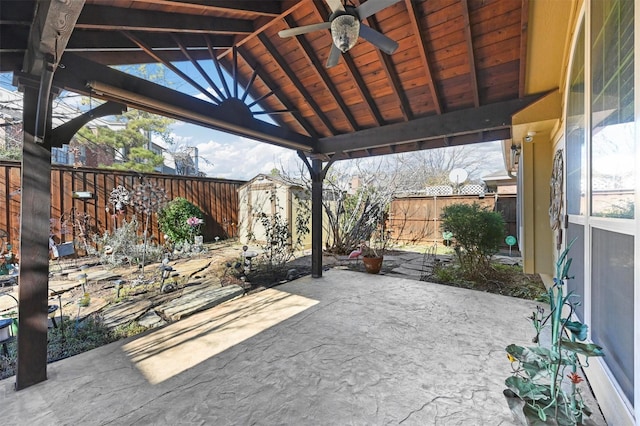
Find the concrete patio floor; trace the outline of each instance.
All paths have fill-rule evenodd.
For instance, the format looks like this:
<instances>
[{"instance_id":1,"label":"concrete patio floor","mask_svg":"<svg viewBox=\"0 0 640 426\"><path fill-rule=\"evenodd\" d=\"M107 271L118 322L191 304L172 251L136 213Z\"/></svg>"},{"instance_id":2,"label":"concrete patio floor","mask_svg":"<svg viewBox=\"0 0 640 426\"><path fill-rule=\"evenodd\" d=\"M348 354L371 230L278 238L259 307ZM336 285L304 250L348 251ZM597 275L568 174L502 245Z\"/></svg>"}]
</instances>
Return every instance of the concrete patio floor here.
<instances>
[{"instance_id":1,"label":"concrete patio floor","mask_svg":"<svg viewBox=\"0 0 640 426\"><path fill-rule=\"evenodd\" d=\"M536 308L534 302L411 280L329 269L321 279L302 278L277 287L237 299L134 338L118 342L48 365L48 381L18 392L13 390L15 377L0 381L0 406L3 425L99 424L128 425L200 424L221 425L332 425L336 424L373 425L382 424L435 425L508 425L514 423L501 392L510 369L504 349L510 343L529 344L532 330L526 317ZM605 424L600 416L594 423Z\"/></svg>"}]
</instances>

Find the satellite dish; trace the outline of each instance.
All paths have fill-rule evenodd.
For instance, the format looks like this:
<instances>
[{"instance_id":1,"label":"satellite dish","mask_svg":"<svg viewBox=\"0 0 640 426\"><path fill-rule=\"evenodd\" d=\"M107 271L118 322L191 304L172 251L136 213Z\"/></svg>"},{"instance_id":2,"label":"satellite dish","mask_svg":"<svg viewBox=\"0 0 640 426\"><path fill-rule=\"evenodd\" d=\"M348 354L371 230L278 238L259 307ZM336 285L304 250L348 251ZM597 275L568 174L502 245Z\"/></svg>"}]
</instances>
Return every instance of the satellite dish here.
<instances>
[{"instance_id":1,"label":"satellite dish","mask_svg":"<svg viewBox=\"0 0 640 426\"><path fill-rule=\"evenodd\" d=\"M451 171L449 175L449 180L453 183L457 185L462 183L466 181L468 176L468 174L465 170L460 168L456 168Z\"/></svg>"}]
</instances>

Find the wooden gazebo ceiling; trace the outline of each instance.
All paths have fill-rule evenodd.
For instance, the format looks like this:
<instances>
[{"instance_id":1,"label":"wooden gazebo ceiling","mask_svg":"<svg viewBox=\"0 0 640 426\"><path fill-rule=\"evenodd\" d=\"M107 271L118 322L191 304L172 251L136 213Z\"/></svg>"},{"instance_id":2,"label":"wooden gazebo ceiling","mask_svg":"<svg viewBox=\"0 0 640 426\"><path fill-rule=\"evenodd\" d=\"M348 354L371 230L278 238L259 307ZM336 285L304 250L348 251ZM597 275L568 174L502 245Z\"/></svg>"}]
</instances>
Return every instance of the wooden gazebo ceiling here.
<instances>
[{"instance_id":1,"label":"wooden gazebo ceiling","mask_svg":"<svg viewBox=\"0 0 640 426\"><path fill-rule=\"evenodd\" d=\"M342 159L510 138L511 115L533 101L524 95L528 0L401 0L363 22L399 43L399 47L390 57L362 39L332 68L324 68L332 41L328 29L296 37L279 38L278 30L327 21L331 11L324 0L276 1L156 0L85 0L53 78L53 86L108 99L211 127L322 156L343 152ZM238 82L230 87L217 87L207 102L127 76L105 66L111 65L208 60L223 67ZM54 20L58 1L52 0L49 15L29 0L1 1L0 6L0 71L19 71L17 80L37 80L37 75L24 67L25 59L38 44L33 42L33 27ZM255 119L238 101L244 98L245 87L263 110L269 112L277 127ZM358 7L359 0L348 2Z\"/></svg>"}]
</instances>

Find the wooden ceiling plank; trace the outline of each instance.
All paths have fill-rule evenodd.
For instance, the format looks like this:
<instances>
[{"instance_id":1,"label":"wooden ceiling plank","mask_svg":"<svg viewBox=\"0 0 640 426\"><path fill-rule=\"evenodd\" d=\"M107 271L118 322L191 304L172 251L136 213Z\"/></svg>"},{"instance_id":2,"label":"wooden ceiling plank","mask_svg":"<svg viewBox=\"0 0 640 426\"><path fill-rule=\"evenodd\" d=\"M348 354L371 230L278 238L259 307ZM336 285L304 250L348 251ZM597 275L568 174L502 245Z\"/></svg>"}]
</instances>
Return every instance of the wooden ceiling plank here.
<instances>
[{"instance_id":1,"label":"wooden ceiling plank","mask_svg":"<svg viewBox=\"0 0 640 426\"><path fill-rule=\"evenodd\" d=\"M464 20L464 32L466 41L469 65L470 72L471 86L473 95L474 107L480 107L478 84L476 71L475 58L473 44L473 38L471 32L471 27L467 0L461 0L462 11Z\"/></svg>"},{"instance_id":2,"label":"wooden ceiling plank","mask_svg":"<svg viewBox=\"0 0 640 426\"><path fill-rule=\"evenodd\" d=\"M418 49L423 65L432 99L437 114L442 114L442 107L440 98L433 77L431 70L431 66L427 52L428 52L427 45L424 35L425 31L421 27L420 20L412 0L404 0L409 13L409 17L413 28L414 35L418 40Z\"/></svg>"},{"instance_id":3,"label":"wooden ceiling plank","mask_svg":"<svg viewBox=\"0 0 640 426\"><path fill-rule=\"evenodd\" d=\"M280 102L284 105L286 109L293 111L291 114L312 138L316 139L318 138L318 134L314 128L300 112L295 107L288 99L286 93L277 86L269 76L268 74L261 70L260 69L259 76L262 81L277 97ZM238 52L248 65L254 70L259 68L259 64L254 60L246 49L239 47Z\"/></svg>"},{"instance_id":4,"label":"wooden ceiling plank","mask_svg":"<svg viewBox=\"0 0 640 426\"><path fill-rule=\"evenodd\" d=\"M108 100L118 100L135 108L160 114L188 122L288 148L312 151L315 146L315 140L306 136L275 125L251 118L241 117L211 103L127 74L104 65L89 61L71 53L65 53L63 60L66 68L59 68L55 75L54 85L63 89ZM100 92L97 88L98 85L110 87L122 93L112 93L104 89Z\"/></svg>"},{"instance_id":5,"label":"wooden ceiling plank","mask_svg":"<svg viewBox=\"0 0 640 426\"><path fill-rule=\"evenodd\" d=\"M409 102L402 92L400 80L395 70L392 62L388 55L376 48L376 52L378 56L381 65L385 73L389 80L391 89L399 104L404 120L409 121L413 118ZM379 32L381 32L380 28L375 17L371 16L364 21L373 29Z\"/></svg>"},{"instance_id":6,"label":"wooden ceiling plank","mask_svg":"<svg viewBox=\"0 0 640 426\"><path fill-rule=\"evenodd\" d=\"M258 37L265 47L270 53L278 65L287 77L294 85L317 116L332 135L334 135L338 133L331 122L305 87L301 84L285 60L273 44L265 34L261 32Z\"/></svg>"},{"instance_id":7,"label":"wooden ceiling plank","mask_svg":"<svg viewBox=\"0 0 640 426\"><path fill-rule=\"evenodd\" d=\"M529 7L529 0L522 0L521 13L521 23L520 46L519 82L519 97L521 98L525 96L526 84L526 68L527 48L528 26L528 21L529 17L528 13Z\"/></svg>"},{"instance_id":8,"label":"wooden ceiling plank","mask_svg":"<svg viewBox=\"0 0 640 426\"><path fill-rule=\"evenodd\" d=\"M542 95L531 95L524 98L495 103L479 107L456 111L414 119L410 122L397 123L374 129L367 129L352 133L319 139L318 152L324 154L347 150L372 148L401 143L409 143L424 139L473 133L485 130L492 130L510 128L512 115L538 99Z\"/></svg>"},{"instance_id":9,"label":"wooden ceiling plank","mask_svg":"<svg viewBox=\"0 0 640 426\"><path fill-rule=\"evenodd\" d=\"M143 42L130 33L125 31L123 34L142 49L146 53L154 59L168 68L204 95L211 99L215 104L219 104L221 101L215 96L186 74L170 62L161 57L152 49Z\"/></svg>"},{"instance_id":10,"label":"wooden ceiling plank","mask_svg":"<svg viewBox=\"0 0 640 426\"><path fill-rule=\"evenodd\" d=\"M210 19L212 17L170 13L157 11L96 5L86 5L76 23L76 28L100 30L149 32L157 33L161 32L178 33L231 34L250 34L253 30L253 21L227 18L221 19Z\"/></svg>"},{"instance_id":11,"label":"wooden ceiling plank","mask_svg":"<svg viewBox=\"0 0 640 426\"><path fill-rule=\"evenodd\" d=\"M279 25L284 18L295 11L307 5L312 0L290 0L283 3L281 7L282 13L270 19L259 22L255 27L253 32L246 36L237 38L234 44L235 47L240 47L262 34L271 27L275 25ZM217 58L222 58L230 53L232 49L225 49Z\"/></svg>"},{"instance_id":12,"label":"wooden ceiling plank","mask_svg":"<svg viewBox=\"0 0 640 426\"><path fill-rule=\"evenodd\" d=\"M315 54L309 42L305 39L303 35L294 37L300 46L307 61L311 62L314 70L318 78L322 80L325 86L331 94L349 123L352 130L358 130L359 126L353 115L337 90L326 70L324 64L322 64ZM291 16L286 16L285 20L290 29L298 26Z\"/></svg>"},{"instance_id":13,"label":"wooden ceiling plank","mask_svg":"<svg viewBox=\"0 0 640 426\"><path fill-rule=\"evenodd\" d=\"M230 98L231 94L225 77L222 72L217 56L215 54L211 40L210 36L205 36L206 45L210 55L211 59L213 62L226 94L226 98Z\"/></svg>"},{"instance_id":14,"label":"wooden ceiling plank","mask_svg":"<svg viewBox=\"0 0 640 426\"><path fill-rule=\"evenodd\" d=\"M172 34L174 40L184 55L192 64L198 71L216 93L221 101L225 99L224 95L221 91L217 86L217 85L211 78L208 74L196 60L192 56L189 52L187 48L183 45L181 41L177 35Z\"/></svg>"},{"instance_id":15,"label":"wooden ceiling plank","mask_svg":"<svg viewBox=\"0 0 640 426\"><path fill-rule=\"evenodd\" d=\"M348 53L342 55L342 58L354 83L360 97L361 97L374 120L378 126L383 125L385 121L371 96L363 79L352 57ZM329 16L324 8L322 4L322 0L314 0L312 4L313 4L315 11L321 18L324 21L328 20Z\"/></svg>"}]
</instances>

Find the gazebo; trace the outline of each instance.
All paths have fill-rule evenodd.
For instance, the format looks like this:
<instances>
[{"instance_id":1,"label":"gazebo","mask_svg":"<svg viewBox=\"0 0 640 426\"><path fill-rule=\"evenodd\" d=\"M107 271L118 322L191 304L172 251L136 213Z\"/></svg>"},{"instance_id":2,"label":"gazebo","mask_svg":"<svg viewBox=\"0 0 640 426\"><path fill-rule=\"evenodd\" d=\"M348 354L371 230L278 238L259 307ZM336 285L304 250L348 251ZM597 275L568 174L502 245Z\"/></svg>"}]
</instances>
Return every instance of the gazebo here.
<instances>
[{"instance_id":1,"label":"gazebo","mask_svg":"<svg viewBox=\"0 0 640 426\"><path fill-rule=\"evenodd\" d=\"M51 148L66 143L80 127L96 117L118 114L130 107L296 150L312 176L312 276L322 276L322 179L334 161L499 140L503 140L507 158L512 151L524 157L520 163L528 167L520 197L524 207L549 199L548 181L552 165L554 134L561 128L564 82L568 49L582 2L545 0L289 0L285 1L167 0L3 0L0 4L0 72L13 72L13 83L24 92L24 131L20 289L17 390L46 380L48 253ZM547 212L530 209L523 228L525 272L553 273L553 232L549 229ZM59 127L51 127L51 101L63 89L107 102ZM160 62L192 87L191 95L119 71L113 66ZM186 62L207 82L207 88L175 65ZM529 135L535 135L535 144L523 145ZM516 173L517 165L509 163L507 168Z\"/></svg>"}]
</instances>

